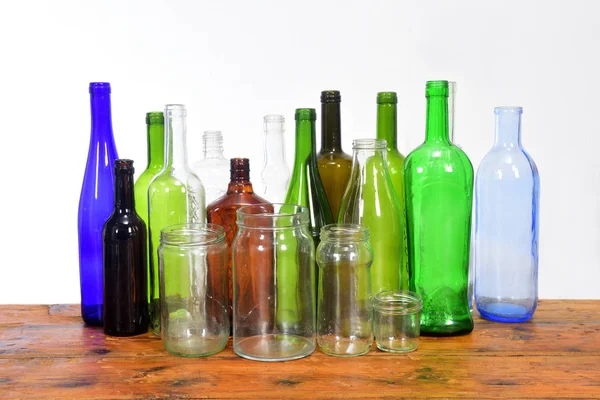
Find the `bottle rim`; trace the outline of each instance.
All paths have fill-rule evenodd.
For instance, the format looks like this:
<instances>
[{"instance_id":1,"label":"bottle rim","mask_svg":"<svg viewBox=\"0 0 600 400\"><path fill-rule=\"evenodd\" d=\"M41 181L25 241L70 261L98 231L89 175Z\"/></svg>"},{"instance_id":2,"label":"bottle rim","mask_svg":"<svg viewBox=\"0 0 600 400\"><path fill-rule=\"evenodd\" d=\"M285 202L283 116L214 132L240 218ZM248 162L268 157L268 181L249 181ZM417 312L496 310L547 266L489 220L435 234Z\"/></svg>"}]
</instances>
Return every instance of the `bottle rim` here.
<instances>
[{"instance_id":1,"label":"bottle rim","mask_svg":"<svg viewBox=\"0 0 600 400\"><path fill-rule=\"evenodd\" d=\"M146 124L151 125L164 125L164 112L154 111L152 112L147 112L146 115Z\"/></svg>"},{"instance_id":2,"label":"bottle rim","mask_svg":"<svg viewBox=\"0 0 600 400\"><path fill-rule=\"evenodd\" d=\"M499 106L494 108L494 114L498 115L503 114L519 114L519 115L523 113L523 107L519 106Z\"/></svg>"},{"instance_id":3,"label":"bottle rim","mask_svg":"<svg viewBox=\"0 0 600 400\"><path fill-rule=\"evenodd\" d=\"M366 225L346 223L333 224L329 224L322 227L320 233L321 242L328 241L344 242L367 241L370 236L370 232Z\"/></svg>"},{"instance_id":4,"label":"bottle rim","mask_svg":"<svg viewBox=\"0 0 600 400\"><path fill-rule=\"evenodd\" d=\"M91 82L89 85L89 93L93 95L98 94L111 94L111 86L109 82Z\"/></svg>"},{"instance_id":5,"label":"bottle rim","mask_svg":"<svg viewBox=\"0 0 600 400\"><path fill-rule=\"evenodd\" d=\"M177 115L180 116L185 116L187 115L187 111L185 105L181 104L169 104L165 105L165 110L164 115L169 116Z\"/></svg>"},{"instance_id":6,"label":"bottle rim","mask_svg":"<svg viewBox=\"0 0 600 400\"><path fill-rule=\"evenodd\" d=\"M355 139L352 143L353 149L358 150L385 150L387 147L387 141L384 139L378 139L367 138L363 139Z\"/></svg>"},{"instance_id":7,"label":"bottle rim","mask_svg":"<svg viewBox=\"0 0 600 400\"><path fill-rule=\"evenodd\" d=\"M399 291L389 290L391 291L381 291L375 295L373 304L375 310L395 313L401 315L410 315L419 313L422 309L422 297L417 293L410 291L403 290Z\"/></svg>"},{"instance_id":8,"label":"bottle rim","mask_svg":"<svg viewBox=\"0 0 600 400\"><path fill-rule=\"evenodd\" d=\"M285 118L283 115L275 114L268 114L263 117L264 122L267 123L283 123L285 122Z\"/></svg>"},{"instance_id":9,"label":"bottle rim","mask_svg":"<svg viewBox=\"0 0 600 400\"><path fill-rule=\"evenodd\" d=\"M236 220L238 227L242 227L246 229L277 230L295 228L301 226L307 226L309 221L309 215L307 207L294 204L278 203L259 203L261 204L247 205L240 208L235 212L237 216Z\"/></svg>"},{"instance_id":10,"label":"bottle rim","mask_svg":"<svg viewBox=\"0 0 600 400\"><path fill-rule=\"evenodd\" d=\"M190 246L208 246L218 244L224 242L225 238L225 232L223 227L212 223L199 224L195 224L176 224L165 227L161 231L161 244L169 245Z\"/></svg>"},{"instance_id":11,"label":"bottle rim","mask_svg":"<svg viewBox=\"0 0 600 400\"><path fill-rule=\"evenodd\" d=\"M397 97L397 93L395 92L389 91L391 92L381 92L377 93L377 104L397 104L398 100Z\"/></svg>"}]
</instances>

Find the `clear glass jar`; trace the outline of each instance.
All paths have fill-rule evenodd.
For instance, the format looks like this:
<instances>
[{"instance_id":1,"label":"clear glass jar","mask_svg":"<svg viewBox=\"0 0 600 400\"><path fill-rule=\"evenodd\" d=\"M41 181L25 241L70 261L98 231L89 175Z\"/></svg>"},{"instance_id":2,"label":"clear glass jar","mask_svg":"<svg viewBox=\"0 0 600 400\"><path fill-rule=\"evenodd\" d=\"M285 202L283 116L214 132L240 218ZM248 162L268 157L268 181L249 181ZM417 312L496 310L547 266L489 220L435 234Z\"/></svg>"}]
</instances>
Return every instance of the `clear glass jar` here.
<instances>
[{"instance_id":1,"label":"clear glass jar","mask_svg":"<svg viewBox=\"0 0 600 400\"><path fill-rule=\"evenodd\" d=\"M419 347L420 323L422 304L422 300L420 295L416 293L408 291L384 291L375 295L374 300L374 332L378 349L388 352L410 352L415 350Z\"/></svg>"},{"instance_id":2,"label":"clear glass jar","mask_svg":"<svg viewBox=\"0 0 600 400\"><path fill-rule=\"evenodd\" d=\"M238 233L233 244L233 344L234 352L244 358L261 361L281 361L302 358L312 353L315 348L315 253L313 240L308 229L309 216L307 207L283 204L261 204L241 207L237 212Z\"/></svg>"},{"instance_id":3,"label":"clear glass jar","mask_svg":"<svg viewBox=\"0 0 600 400\"><path fill-rule=\"evenodd\" d=\"M373 250L369 242L369 230L365 226L356 224L331 224L321 228L321 241L317 250L317 262L319 266L319 279L317 317L317 340L321 351L330 355L342 357L358 356L368 353L373 343L372 320L372 304L370 270L373 259Z\"/></svg>"},{"instance_id":4,"label":"clear glass jar","mask_svg":"<svg viewBox=\"0 0 600 400\"><path fill-rule=\"evenodd\" d=\"M161 233L161 243L158 249L161 317L161 334L165 348L171 353L179 356L190 357L206 356L217 353L224 348L228 340L230 331L229 320L227 265L227 246L223 227L212 224L178 224L163 229Z\"/></svg>"}]
</instances>

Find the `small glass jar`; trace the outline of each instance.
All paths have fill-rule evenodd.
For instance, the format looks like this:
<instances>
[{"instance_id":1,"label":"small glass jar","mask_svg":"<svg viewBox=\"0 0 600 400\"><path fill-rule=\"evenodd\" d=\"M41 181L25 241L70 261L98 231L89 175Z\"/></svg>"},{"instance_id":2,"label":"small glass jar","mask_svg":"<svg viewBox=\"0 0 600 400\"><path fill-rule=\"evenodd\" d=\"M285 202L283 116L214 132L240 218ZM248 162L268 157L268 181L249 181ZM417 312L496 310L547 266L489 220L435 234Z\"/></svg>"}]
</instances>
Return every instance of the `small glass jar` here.
<instances>
[{"instance_id":1,"label":"small glass jar","mask_svg":"<svg viewBox=\"0 0 600 400\"><path fill-rule=\"evenodd\" d=\"M315 253L313 240L308 229L309 216L307 207L284 204L260 204L241 207L237 212L238 233L233 244L233 342L234 352L244 358L261 361L281 361L302 358L312 353L315 348Z\"/></svg>"},{"instance_id":2,"label":"small glass jar","mask_svg":"<svg viewBox=\"0 0 600 400\"><path fill-rule=\"evenodd\" d=\"M206 356L217 353L225 347L229 337L229 319L227 265L227 246L223 227L212 224L180 224L164 228L161 232L161 243L158 249L159 263L159 283L161 314L161 336L166 350L175 355L187 357L195 357Z\"/></svg>"},{"instance_id":3,"label":"small glass jar","mask_svg":"<svg viewBox=\"0 0 600 400\"><path fill-rule=\"evenodd\" d=\"M321 241L317 250L317 262L319 266L317 322L317 340L321 351L330 355L342 357L358 356L368 353L373 343L372 320L372 304L370 270L373 259L373 251L369 242L369 230L365 226L356 224L330 224L321 229Z\"/></svg>"},{"instance_id":4,"label":"small glass jar","mask_svg":"<svg viewBox=\"0 0 600 400\"><path fill-rule=\"evenodd\" d=\"M410 352L415 350L419 347L420 325L420 317L422 306L422 300L419 294L408 291L382 291L375 295L374 300L374 332L377 346L380 350L388 352Z\"/></svg>"}]
</instances>

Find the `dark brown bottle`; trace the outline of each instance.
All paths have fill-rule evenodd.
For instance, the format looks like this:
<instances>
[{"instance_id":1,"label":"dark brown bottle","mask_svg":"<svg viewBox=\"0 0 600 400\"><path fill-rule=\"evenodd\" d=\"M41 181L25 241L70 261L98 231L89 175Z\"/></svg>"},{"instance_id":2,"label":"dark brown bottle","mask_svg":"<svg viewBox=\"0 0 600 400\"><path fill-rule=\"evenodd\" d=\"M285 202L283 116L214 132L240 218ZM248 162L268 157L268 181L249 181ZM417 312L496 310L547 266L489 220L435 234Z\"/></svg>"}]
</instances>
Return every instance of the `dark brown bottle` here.
<instances>
[{"instance_id":1,"label":"dark brown bottle","mask_svg":"<svg viewBox=\"0 0 600 400\"><path fill-rule=\"evenodd\" d=\"M342 148L341 135L341 119L340 110L341 96L339 91L335 90L329 90L321 92L321 148L318 155L318 166L319 172L328 200L335 221L338 221L340 205L350 177L352 166L352 157L344 152Z\"/></svg>"},{"instance_id":2,"label":"dark brown bottle","mask_svg":"<svg viewBox=\"0 0 600 400\"><path fill-rule=\"evenodd\" d=\"M268 201L255 194L250 179L249 159L243 158L232 158L230 161L230 182L226 194L222 196L207 206L207 222L219 225L224 228L226 241L228 245L228 270L229 292L230 318L233 314L233 300L232 295L233 291L232 268L232 244L238 230L236 222L236 211L243 206L255 204L269 203ZM263 263L269 261L263 259Z\"/></svg>"},{"instance_id":3,"label":"dark brown bottle","mask_svg":"<svg viewBox=\"0 0 600 400\"><path fill-rule=\"evenodd\" d=\"M113 212L104 225L103 234L104 300L104 332L109 335L118 336L130 336L148 332L147 268L146 225L140 217L135 213L133 160L117 159L115 163L115 202Z\"/></svg>"}]
</instances>

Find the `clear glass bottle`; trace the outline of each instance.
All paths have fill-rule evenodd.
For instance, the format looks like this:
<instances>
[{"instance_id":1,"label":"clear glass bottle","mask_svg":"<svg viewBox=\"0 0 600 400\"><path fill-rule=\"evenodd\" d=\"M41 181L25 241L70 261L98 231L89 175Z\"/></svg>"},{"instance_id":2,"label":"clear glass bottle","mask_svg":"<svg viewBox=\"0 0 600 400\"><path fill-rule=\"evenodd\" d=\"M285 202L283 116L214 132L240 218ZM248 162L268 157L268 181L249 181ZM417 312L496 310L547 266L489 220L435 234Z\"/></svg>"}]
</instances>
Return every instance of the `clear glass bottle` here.
<instances>
[{"instance_id":1,"label":"clear glass bottle","mask_svg":"<svg viewBox=\"0 0 600 400\"><path fill-rule=\"evenodd\" d=\"M133 179L134 169L132 160L118 159L115 163L115 190L114 211L104 225L103 234L104 288L104 330L105 334L116 336L130 336L146 333L148 329L147 270L147 233L146 224L136 212Z\"/></svg>"},{"instance_id":2,"label":"clear glass bottle","mask_svg":"<svg viewBox=\"0 0 600 400\"><path fill-rule=\"evenodd\" d=\"M315 316L316 308L315 271L315 253L314 242L308 229L308 210L303 206L280 204L261 204L242 207L237 212L238 234L233 244L234 314L233 345L235 353L245 358L262 361L281 361L301 358L313 353L316 343ZM290 282L295 280L295 285L280 285L281 281Z\"/></svg>"},{"instance_id":3,"label":"clear glass bottle","mask_svg":"<svg viewBox=\"0 0 600 400\"><path fill-rule=\"evenodd\" d=\"M220 352L225 346L229 338L229 309L227 291L227 247L223 228L213 224L178 224L163 229L161 233L161 243L158 250L160 268L161 330L162 341L167 351L178 356L191 357L207 356Z\"/></svg>"},{"instance_id":4,"label":"clear glass bottle","mask_svg":"<svg viewBox=\"0 0 600 400\"><path fill-rule=\"evenodd\" d=\"M338 220L340 207L350 176L352 167L352 158L342 150L341 127L341 96L339 91L335 90L327 90L321 92L321 148L318 155L318 166L320 175L334 219Z\"/></svg>"},{"instance_id":5,"label":"clear glass bottle","mask_svg":"<svg viewBox=\"0 0 600 400\"><path fill-rule=\"evenodd\" d=\"M280 115L266 115L264 118L264 165L261 176L263 187L263 195L269 202L283 202L285 198L290 177L290 170L286 161L285 154L284 138L285 126L285 118Z\"/></svg>"},{"instance_id":6,"label":"clear glass bottle","mask_svg":"<svg viewBox=\"0 0 600 400\"><path fill-rule=\"evenodd\" d=\"M141 217L148 228L148 189L152 180L164 167L164 163L165 159L164 155L165 145L164 112L150 112L146 114L147 138L147 167L138 178L134 186L136 214ZM147 298L150 303L151 296L151 289L153 284L150 273L149 235L146 235L148 253L146 260L148 272L147 275L148 289Z\"/></svg>"},{"instance_id":7,"label":"clear glass bottle","mask_svg":"<svg viewBox=\"0 0 600 400\"><path fill-rule=\"evenodd\" d=\"M111 88L109 83L91 82L89 87L91 110L91 134L87 160L79 202L78 219L79 266L80 278L81 302L81 315L85 323L92 325L103 326L103 228L104 224L111 214L114 207L114 162L118 157L113 134L111 115L111 104L110 100Z\"/></svg>"},{"instance_id":8,"label":"clear glass bottle","mask_svg":"<svg viewBox=\"0 0 600 400\"><path fill-rule=\"evenodd\" d=\"M354 224L331 224L321 228L321 241L317 249L317 262L319 266L317 318L317 339L320 349L327 354L342 357L358 356L368 353L373 343L372 318L372 302L370 268L373 261L373 250L369 242L369 230L365 226Z\"/></svg>"},{"instance_id":9,"label":"clear glass bottle","mask_svg":"<svg viewBox=\"0 0 600 400\"><path fill-rule=\"evenodd\" d=\"M387 167L386 148L386 141L381 139L361 139L353 141L353 156L352 173L341 204L339 222L365 225L369 230L375 257L371 270L372 294L385 290L398 290L402 288L404 282L408 282L408 272L405 261L402 214L400 205L392 184Z\"/></svg>"},{"instance_id":10,"label":"clear glass bottle","mask_svg":"<svg viewBox=\"0 0 600 400\"><path fill-rule=\"evenodd\" d=\"M395 92L380 92L377 96L377 139L384 139L387 145L386 150L387 165L390 178L401 208L401 235L403 242L403 256L402 260L401 271L408 271L408 254L406 224L405 211L404 186L404 162L405 158L399 151L397 147L397 96ZM405 273L401 286L402 289L408 289L408 273Z\"/></svg>"},{"instance_id":11,"label":"clear glass bottle","mask_svg":"<svg viewBox=\"0 0 600 400\"><path fill-rule=\"evenodd\" d=\"M203 134L203 159L198 161L192 166L192 170L201 180L205 190L206 204L209 204L222 196L226 193L229 180L229 160L224 157L223 150L223 136L221 131L205 131Z\"/></svg>"},{"instance_id":12,"label":"clear glass bottle","mask_svg":"<svg viewBox=\"0 0 600 400\"><path fill-rule=\"evenodd\" d=\"M521 142L521 107L497 107L494 111L496 117L495 144L481 161L477 174L475 186L476 197L475 218L475 284L476 306L481 316L492 321L507 322L521 322L530 320L537 306L538 294L538 252L539 198L540 182L537 167L530 155L523 148Z\"/></svg>"},{"instance_id":13,"label":"clear glass bottle","mask_svg":"<svg viewBox=\"0 0 600 400\"><path fill-rule=\"evenodd\" d=\"M426 87L427 109L425 142L408 155L405 162L405 195L406 201L410 273L410 290L419 294L422 298L421 331L422 335L447 336L470 333L474 326L468 303L468 273L473 183L473 168L466 154L459 148L451 143L448 136L448 81L428 81Z\"/></svg>"},{"instance_id":14,"label":"clear glass bottle","mask_svg":"<svg viewBox=\"0 0 600 400\"><path fill-rule=\"evenodd\" d=\"M165 144L165 167L151 182L148 192L149 215L150 257L150 273L152 285L151 292L150 319L153 332L158 335L160 331L160 309L158 281L158 263L157 250L160 243L160 233L163 228L174 224L195 223L205 223L205 197L203 185L198 177L190 171L187 160L186 145L186 108L182 105L171 104L165 107L165 123L166 127Z\"/></svg>"}]
</instances>

